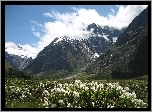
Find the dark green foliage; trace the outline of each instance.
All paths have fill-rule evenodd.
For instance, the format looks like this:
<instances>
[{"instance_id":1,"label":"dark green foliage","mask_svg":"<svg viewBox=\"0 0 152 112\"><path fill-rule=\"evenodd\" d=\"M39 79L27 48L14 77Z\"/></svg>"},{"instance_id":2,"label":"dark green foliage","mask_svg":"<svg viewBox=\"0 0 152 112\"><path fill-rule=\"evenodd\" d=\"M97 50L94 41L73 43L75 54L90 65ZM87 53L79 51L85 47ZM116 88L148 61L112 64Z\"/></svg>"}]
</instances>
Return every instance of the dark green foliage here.
<instances>
[{"instance_id":1,"label":"dark green foliage","mask_svg":"<svg viewBox=\"0 0 152 112\"><path fill-rule=\"evenodd\" d=\"M131 68L132 72L132 75L137 74L135 75L142 76L144 74L148 74L148 36L146 36L142 38L141 42L140 42L138 47L136 51L136 53L134 58L135 59L131 61L128 66L130 70Z\"/></svg>"},{"instance_id":2,"label":"dark green foliage","mask_svg":"<svg viewBox=\"0 0 152 112\"><path fill-rule=\"evenodd\" d=\"M11 78L16 78L14 77L18 78L16 77L21 78L28 79L33 78L32 75L19 71L14 68L5 60L5 76L6 78L10 77Z\"/></svg>"},{"instance_id":3,"label":"dark green foliage","mask_svg":"<svg viewBox=\"0 0 152 112\"><path fill-rule=\"evenodd\" d=\"M54 80L58 80L65 77L69 76L71 73L72 72L64 71L57 71L53 73L49 73L51 72L50 71L42 73L39 77L44 78L48 78Z\"/></svg>"},{"instance_id":4,"label":"dark green foliage","mask_svg":"<svg viewBox=\"0 0 152 112\"><path fill-rule=\"evenodd\" d=\"M5 68L6 72L9 68L13 68L11 64L5 60Z\"/></svg>"}]
</instances>

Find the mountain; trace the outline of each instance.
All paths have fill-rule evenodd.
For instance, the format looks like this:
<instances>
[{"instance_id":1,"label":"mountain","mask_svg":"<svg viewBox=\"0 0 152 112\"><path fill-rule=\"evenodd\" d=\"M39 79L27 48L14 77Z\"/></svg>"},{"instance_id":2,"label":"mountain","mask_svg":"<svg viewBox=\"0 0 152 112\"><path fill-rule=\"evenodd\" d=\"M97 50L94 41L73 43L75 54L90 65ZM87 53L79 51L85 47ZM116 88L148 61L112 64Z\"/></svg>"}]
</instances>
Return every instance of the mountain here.
<instances>
[{"instance_id":1,"label":"mountain","mask_svg":"<svg viewBox=\"0 0 152 112\"><path fill-rule=\"evenodd\" d=\"M68 37L64 37L60 38L57 38L41 51L33 61L25 70L26 71L31 73L35 73L35 74L40 72L44 72L48 71L52 69L53 70L59 70L63 71L66 70L72 72L74 71L74 68L78 68L77 67L85 64L85 63L90 61L90 58L92 53L87 46L80 41L71 39L68 39ZM59 41L60 40L62 41Z\"/></svg>"},{"instance_id":2,"label":"mountain","mask_svg":"<svg viewBox=\"0 0 152 112\"><path fill-rule=\"evenodd\" d=\"M121 79L128 78L132 78L142 76L146 74L148 74L148 7L140 13L137 17L135 17L129 25L119 37L114 45L111 46L104 51L99 57L99 58L88 66L87 67L85 71L86 71L87 74L93 73L91 74L96 74L95 79L104 78L117 78Z\"/></svg>"},{"instance_id":3,"label":"mountain","mask_svg":"<svg viewBox=\"0 0 152 112\"><path fill-rule=\"evenodd\" d=\"M54 71L67 71L71 72L78 71L85 67L86 67L87 64L95 60L105 49L114 44L117 38L123 31L124 30L119 30L105 26L105 27L97 25L94 23L92 24L91 24L85 29L89 32L92 32L90 36L86 39L76 40L78 39L72 39L72 37L65 37L67 36L62 37L58 37L56 38L47 46L40 52L39 52L37 56L32 62L32 63L27 66L24 70L25 72L36 74L42 72L48 72L52 73Z\"/></svg>"},{"instance_id":4,"label":"mountain","mask_svg":"<svg viewBox=\"0 0 152 112\"><path fill-rule=\"evenodd\" d=\"M23 70L28 64L32 62L32 61L36 56L36 55L27 51L18 45L17 45L14 43L6 43L5 48L5 59L15 68L19 70Z\"/></svg>"}]
</instances>

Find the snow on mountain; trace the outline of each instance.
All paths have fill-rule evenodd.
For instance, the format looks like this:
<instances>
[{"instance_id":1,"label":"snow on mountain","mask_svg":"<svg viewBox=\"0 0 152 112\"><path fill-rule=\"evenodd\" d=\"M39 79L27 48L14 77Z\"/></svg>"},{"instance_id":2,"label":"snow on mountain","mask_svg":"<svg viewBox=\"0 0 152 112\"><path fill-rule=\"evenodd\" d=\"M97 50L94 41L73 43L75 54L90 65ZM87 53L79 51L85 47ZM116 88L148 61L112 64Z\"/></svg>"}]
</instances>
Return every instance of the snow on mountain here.
<instances>
[{"instance_id":1,"label":"snow on mountain","mask_svg":"<svg viewBox=\"0 0 152 112\"><path fill-rule=\"evenodd\" d=\"M93 56L93 58L95 58L99 57L98 53L95 53Z\"/></svg>"},{"instance_id":2,"label":"snow on mountain","mask_svg":"<svg viewBox=\"0 0 152 112\"><path fill-rule=\"evenodd\" d=\"M62 41L67 41L68 43L68 41L72 42L74 39L71 38L66 36L62 36L64 37L55 38L54 41L51 41L55 44L54 45L61 42Z\"/></svg>"},{"instance_id":3,"label":"snow on mountain","mask_svg":"<svg viewBox=\"0 0 152 112\"><path fill-rule=\"evenodd\" d=\"M22 57L23 58L32 58L32 59L36 58L37 55L28 51L24 49L18 45L12 42L6 42L5 45L5 51L11 55L17 55Z\"/></svg>"},{"instance_id":4,"label":"snow on mountain","mask_svg":"<svg viewBox=\"0 0 152 112\"><path fill-rule=\"evenodd\" d=\"M109 40L107 37L110 35L104 35L106 33L103 33L103 36L108 42Z\"/></svg>"},{"instance_id":5,"label":"snow on mountain","mask_svg":"<svg viewBox=\"0 0 152 112\"><path fill-rule=\"evenodd\" d=\"M56 42L55 40L54 43L57 43L63 40L63 38L59 37L61 38L57 38Z\"/></svg>"},{"instance_id":6,"label":"snow on mountain","mask_svg":"<svg viewBox=\"0 0 152 112\"><path fill-rule=\"evenodd\" d=\"M113 37L112 40L113 38L113 42L117 42L116 41L118 37Z\"/></svg>"}]
</instances>

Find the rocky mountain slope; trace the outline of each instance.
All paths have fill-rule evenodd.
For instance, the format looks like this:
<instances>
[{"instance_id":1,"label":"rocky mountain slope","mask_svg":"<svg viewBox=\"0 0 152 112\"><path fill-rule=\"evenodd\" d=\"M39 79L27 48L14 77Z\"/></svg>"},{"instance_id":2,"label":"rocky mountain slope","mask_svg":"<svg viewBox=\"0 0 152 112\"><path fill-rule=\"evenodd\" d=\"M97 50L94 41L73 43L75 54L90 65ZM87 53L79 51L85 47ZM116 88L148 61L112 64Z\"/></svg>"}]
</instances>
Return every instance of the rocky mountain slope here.
<instances>
[{"instance_id":1,"label":"rocky mountain slope","mask_svg":"<svg viewBox=\"0 0 152 112\"><path fill-rule=\"evenodd\" d=\"M96 74L95 78L98 79L99 77L102 78L110 78L108 77L117 78L131 78L141 76L147 74L148 74L148 41L150 37L148 37L148 7L140 13L137 17L135 17L129 25L119 37L115 44L110 47L103 52L98 59L89 65L86 69L86 73L91 74L89 73Z\"/></svg>"}]
</instances>

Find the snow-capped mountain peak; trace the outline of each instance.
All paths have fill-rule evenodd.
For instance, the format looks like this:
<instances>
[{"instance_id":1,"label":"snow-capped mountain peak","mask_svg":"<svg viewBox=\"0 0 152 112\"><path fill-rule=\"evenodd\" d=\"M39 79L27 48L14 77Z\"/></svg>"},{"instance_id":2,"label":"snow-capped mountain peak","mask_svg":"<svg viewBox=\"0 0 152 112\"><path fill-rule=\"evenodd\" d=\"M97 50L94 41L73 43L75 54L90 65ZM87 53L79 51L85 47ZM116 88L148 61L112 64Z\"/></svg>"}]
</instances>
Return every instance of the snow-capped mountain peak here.
<instances>
[{"instance_id":1,"label":"snow-capped mountain peak","mask_svg":"<svg viewBox=\"0 0 152 112\"><path fill-rule=\"evenodd\" d=\"M28 51L24 49L20 46L12 42L6 42L5 45L5 51L11 55L17 55L22 57L23 58L32 58L32 59L36 58L37 55Z\"/></svg>"}]
</instances>

